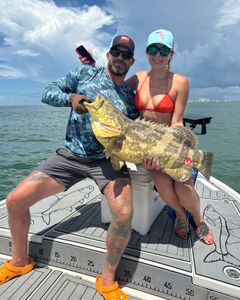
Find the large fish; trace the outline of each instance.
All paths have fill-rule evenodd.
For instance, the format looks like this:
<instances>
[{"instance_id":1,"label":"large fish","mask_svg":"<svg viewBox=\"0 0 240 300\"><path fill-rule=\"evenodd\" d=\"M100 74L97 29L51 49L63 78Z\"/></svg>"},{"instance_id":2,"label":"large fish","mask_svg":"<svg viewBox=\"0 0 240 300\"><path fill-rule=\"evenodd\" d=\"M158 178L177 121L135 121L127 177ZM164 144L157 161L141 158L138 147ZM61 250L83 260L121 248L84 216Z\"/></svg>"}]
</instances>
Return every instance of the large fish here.
<instances>
[{"instance_id":1,"label":"large fish","mask_svg":"<svg viewBox=\"0 0 240 300\"><path fill-rule=\"evenodd\" d=\"M191 130L179 125L178 126L170 127L138 119L134 121L128 118L115 107L112 102L106 99L102 96L98 95L92 103L83 102L92 117L92 125L93 131L98 141L104 146L106 153L106 158L110 157L114 169L119 170L122 166L124 161L130 162L136 164L140 164L144 158L157 157L159 161L161 169L176 181L181 182L187 181L192 175L192 166L196 167L205 177L210 178L213 155L211 152L194 149L197 143L197 139L195 135Z\"/></svg>"}]
</instances>

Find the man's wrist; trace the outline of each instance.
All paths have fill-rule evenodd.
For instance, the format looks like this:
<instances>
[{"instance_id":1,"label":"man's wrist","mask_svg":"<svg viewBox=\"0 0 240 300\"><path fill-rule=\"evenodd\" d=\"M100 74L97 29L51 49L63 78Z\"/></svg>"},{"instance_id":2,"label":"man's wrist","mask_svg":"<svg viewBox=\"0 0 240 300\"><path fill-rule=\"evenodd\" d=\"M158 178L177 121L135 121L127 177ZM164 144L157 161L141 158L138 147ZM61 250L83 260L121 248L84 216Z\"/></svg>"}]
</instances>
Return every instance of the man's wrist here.
<instances>
[{"instance_id":1,"label":"man's wrist","mask_svg":"<svg viewBox=\"0 0 240 300\"><path fill-rule=\"evenodd\" d=\"M72 98L73 94L71 94L68 100L68 106L71 107L72 107L72 106L73 96Z\"/></svg>"}]
</instances>

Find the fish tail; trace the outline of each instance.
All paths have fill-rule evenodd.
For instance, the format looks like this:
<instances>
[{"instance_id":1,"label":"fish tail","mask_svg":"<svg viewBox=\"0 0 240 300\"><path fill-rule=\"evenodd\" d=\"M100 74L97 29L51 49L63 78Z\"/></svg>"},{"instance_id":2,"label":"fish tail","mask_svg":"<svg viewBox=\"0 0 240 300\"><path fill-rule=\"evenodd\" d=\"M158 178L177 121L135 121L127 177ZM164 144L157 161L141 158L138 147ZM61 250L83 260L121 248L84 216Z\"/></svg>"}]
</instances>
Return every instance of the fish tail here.
<instances>
[{"instance_id":1,"label":"fish tail","mask_svg":"<svg viewBox=\"0 0 240 300\"><path fill-rule=\"evenodd\" d=\"M194 151L193 158L193 165L205 176L208 181L209 179L211 174L213 159L213 153L212 153L208 151L196 150L192 150Z\"/></svg>"}]
</instances>

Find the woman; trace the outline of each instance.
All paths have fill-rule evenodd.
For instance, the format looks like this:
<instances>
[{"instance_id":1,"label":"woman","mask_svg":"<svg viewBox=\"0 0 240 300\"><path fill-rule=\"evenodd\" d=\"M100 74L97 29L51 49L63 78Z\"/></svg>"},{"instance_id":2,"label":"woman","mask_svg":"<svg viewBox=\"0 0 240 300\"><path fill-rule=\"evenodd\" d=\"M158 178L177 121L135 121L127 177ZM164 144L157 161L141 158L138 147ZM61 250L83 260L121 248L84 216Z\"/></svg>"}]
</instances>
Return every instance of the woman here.
<instances>
[{"instance_id":1,"label":"woman","mask_svg":"<svg viewBox=\"0 0 240 300\"><path fill-rule=\"evenodd\" d=\"M149 63L151 67L150 71L141 71L137 73L126 82L136 91L135 104L142 118L170 126L183 125L183 115L188 100L189 90L189 85L188 80L185 76L170 71L170 63L174 53L173 48L173 34L169 31L160 29L151 33L148 39L146 51ZM211 244L215 241L213 235L209 230L200 211L200 200L196 192L191 179L183 183L175 182L166 174L160 170L152 169L149 160L143 164L148 170L161 197L167 204L175 210L176 214L174 229L177 236L183 239L187 239L189 232L189 224L185 212L185 208L190 212L197 227L196 232L199 238L207 244Z\"/></svg>"}]
</instances>

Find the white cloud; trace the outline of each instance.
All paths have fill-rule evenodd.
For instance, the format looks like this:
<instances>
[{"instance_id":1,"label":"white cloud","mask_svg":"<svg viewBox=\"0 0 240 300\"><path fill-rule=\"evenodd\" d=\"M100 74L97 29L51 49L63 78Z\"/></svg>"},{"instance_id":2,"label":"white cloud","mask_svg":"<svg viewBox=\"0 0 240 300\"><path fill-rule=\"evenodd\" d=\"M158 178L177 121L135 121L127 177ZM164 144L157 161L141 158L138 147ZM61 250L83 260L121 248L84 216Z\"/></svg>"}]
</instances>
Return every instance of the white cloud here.
<instances>
[{"instance_id":1,"label":"white cloud","mask_svg":"<svg viewBox=\"0 0 240 300\"><path fill-rule=\"evenodd\" d=\"M20 56L27 56L34 57L39 56L39 53L33 51L29 49L20 49L22 50L17 50L12 53Z\"/></svg>"},{"instance_id":2,"label":"white cloud","mask_svg":"<svg viewBox=\"0 0 240 300\"><path fill-rule=\"evenodd\" d=\"M99 66L106 63L105 54L114 34L129 34L136 41L136 61L129 75L141 69L150 69L145 54L146 41L149 33L158 28L165 28L171 30L175 36L176 54L172 64L172 70L184 74L190 78L191 84L191 94L193 98L198 97L214 96L214 92L219 97L231 96L237 99L240 84L239 80L240 58L239 54L240 42L240 33L238 29L240 21L240 0L207 0L197 1L187 0L183 1L175 0L164 1L146 0L106 0L104 6L58 7L53 0L0 0L0 78L30 78L42 83L60 77L79 63L77 56L74 51L75 47L81 43L91 50Z\"/></svg>"},{"instance_id":3,"label":"white cloud","mask_svg":"<svg viewBox=\"0 0 240 300\"><path fill-rule=\"evenodd\" d=\"M9 65L1 64L0 67L0 79L1 77L4 78L21 78L25 77L24 71L23 73L20 69L14 68L14 67Z\"/></svg>"},{"instance_id":4,"label":"white cloud","mask_svg":"<svg viewBox=\"0 0 240 300\"><path fill-rule=\"evenodd\" d=\"M231 25L235 25L239 24L240 18L240 0L227 0L229 1L225 1L221 7L220 12L220 16L219 21L217 25L217 27L227 26Z\"/></svg>"},{"instance_id":5,"label":"white cloud","mask_svg":"<svg viewBox=\"0 0 240 300\"><path fill-rule=\"evenodd\" d=\"M54 1L26 0L0 0L0 36L2 36L3 41L0 49L1 53L9 65L9 69L14 67L20 69L25 69L24 76L33 76L32 71L28 74L26 69L30 70L33 63L41 73L34 75L41 80L48 77L49 66L51 66L50 76L59 76L63 74L78 63L74 49L79 43L85 44L88 48L93 49L93 53L99 62L103 62L106 56L101 53L106 40L110 41L111 37L108 33L101 30L105 26L110 26L113 21L112 16L99 7L96 6L76 8L57 7ZM4 77L8 74L2 70L0 76ZM28 60L30 56L31 60Z\"/></svg>"},{"instance_id":6,"label":"white cloud","mask_svg":"<svg viewBox=\"0 0 240 300\"><path fill-rule=\"evenodd\" d=\"M15 45L16 43L23 42L34 45L38 44L43 46L42 43L50 45L57 40L66 43L78 40L78 39L89 40L96 34L96 31L106 25L110 25L112 22L112 17L97 6L77 8L73 8L57 7L54 1L26 0L2 0L0 5L1 17L0 25L1 27L1 31L5 36L5 43L9 45ZM71 41L63 40L61 39L62 37L71 39ZM96 35L96 41L98 41L100 35Z\"/></svg>"},{"instance_id":7,"label":"white cloud","mask_svg":"<svg viewBox=\"0 0 240 300\"><path fill-rule=\"evenodd\" d=\"M149 33L158 28L164 28L172 31L175 38L175 46L176 54L172 63L172 70L184 74L190 78L191 86L191 95L201 97L201 93L204 98L209 91L211 97L215 94L220 98L224 98L230 95L235 99L240 98L235 91L239 91L238 87L240 86L239 76L240 62L239 50L240 46L240 33L239 29L240 17L240 0L231 0L227 1L221 0L184 1L174 0L170 0L164 3L163 1L125 0L120 1L107 0L111 12L120 20L117 26L118 32L127 32L132 35L136 43L136 61L134 71L141 69L150 69L144 51Z\"/></svg>"}]
</instances>

